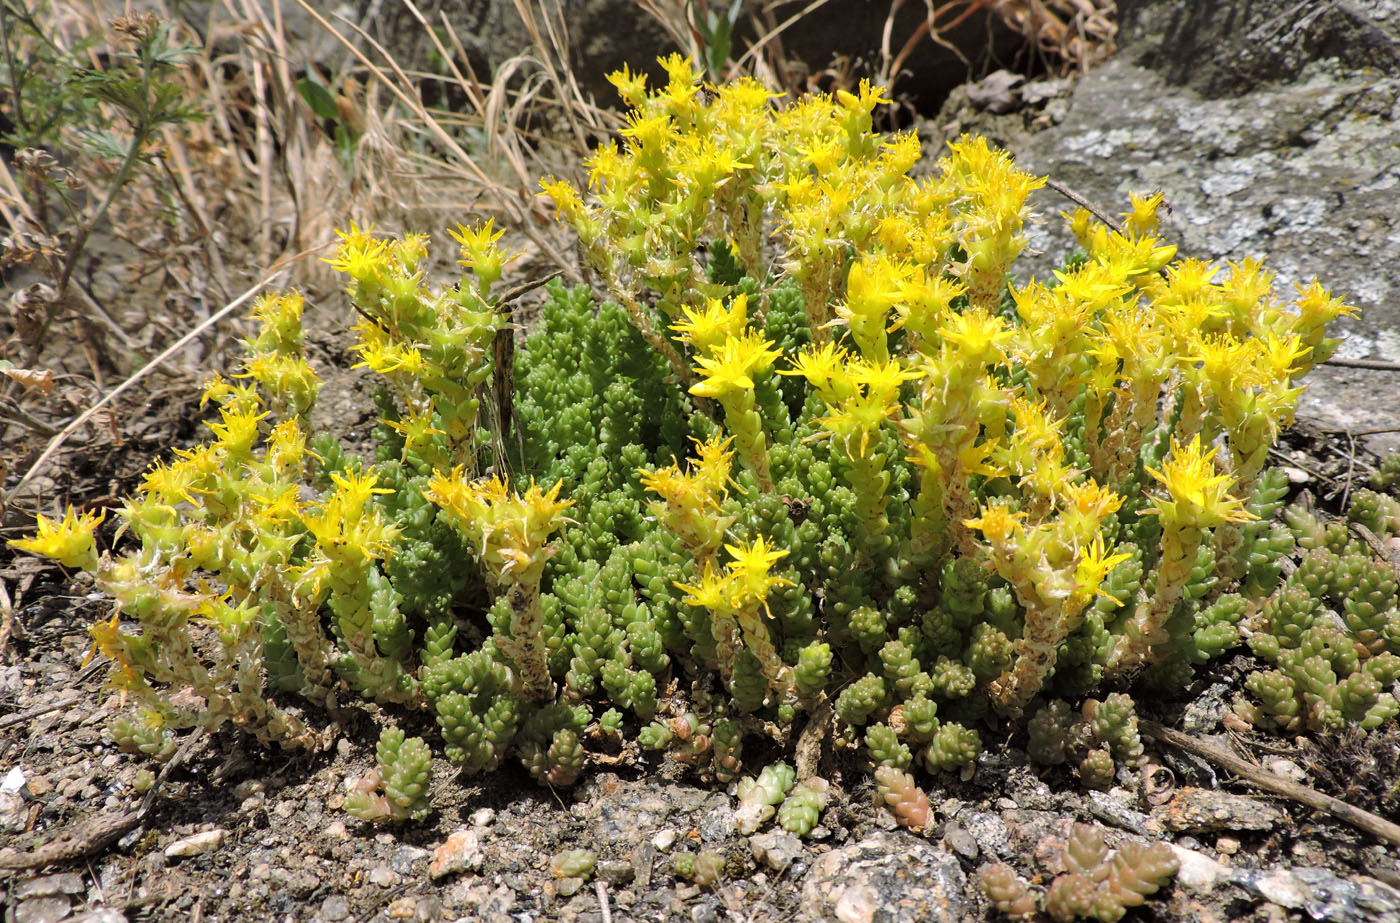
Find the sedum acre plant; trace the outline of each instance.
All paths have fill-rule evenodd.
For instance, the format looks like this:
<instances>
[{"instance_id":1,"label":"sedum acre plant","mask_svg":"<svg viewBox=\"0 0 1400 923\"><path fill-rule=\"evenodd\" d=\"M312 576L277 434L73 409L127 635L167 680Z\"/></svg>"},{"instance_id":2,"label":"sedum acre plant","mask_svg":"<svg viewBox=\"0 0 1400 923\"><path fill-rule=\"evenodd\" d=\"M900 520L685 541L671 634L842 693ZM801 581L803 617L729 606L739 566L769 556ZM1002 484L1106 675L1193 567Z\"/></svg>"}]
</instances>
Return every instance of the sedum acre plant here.
<instances>
[{"instance_id":1,"label":"sedum acre plant","mask_svg":"<svg viewBox=\"0 0 1400 923\"><path fill-rule=\"evenodd\" d=\"M1031 750L1048 763L1075 757L1093 785L1142 755L1131 698L1089 700L1076 724L1069 705L1105 683L1181 687L1197 666L1252 635L1254 649L1281 667L1251 685L1261 723L1372 721L1389 707L1395 588L1375 575L1278 584L1295 532L1275 521L1286 483L1264 467L1268 449L1291 419L1304 374L1336 347L1326 324L1352 310L1312 283L1285 303L1255 260L1220 268L1182 259L1156 234L1159 197L1134 198L1122 231L1068 215L1082 249L1052 279L1015 281L1030 193L1042 184L978 138L961 138L919 179L920 141L871 130L879 89L780 103L753 80L702 88L689 61L670 57L662 89L625 70L611 78L632 110L621 137L590 155L588 191L556 179L543 184L605 296L555 283L512 371L496 362L512 324L495 286L508 259L491 224L456 230L464 275L445 291L424 284L425 238L383 240L352 226L333 259L356 309L359 363L380 381L375 457L356 458L311 422L318 383L301 350L300 296L265 297L242 370L207 390L221 412L210 442L156 465L120 515L132 538L117 555L97 554L93 518L70 516L17 545L92 571L121 611L92 631L133 711L114 732L123 743L161 757L181 728L233 723L265 741L315 747L319 715L353 695L432 715L448 759L475 773L517 756L541 783L568 785L587 767L590 745L625 733L725 781L741 778L745 741L865 743L887 799L912 824L922 810L908 770L968 771L982 748L978 729L999 718L1031 717ZM765 773L743 787L746 823L812 830L829 793L800 757L798 774ZM1306 635L1300 596L1344 600L1359 644L1345 657L1332 633ZM383 780L421 776L422 754L397 736L380 744ZM367 791L365 813L419 815L419 800L390 793L387 808Z\"/></svg>"}]
</instances>

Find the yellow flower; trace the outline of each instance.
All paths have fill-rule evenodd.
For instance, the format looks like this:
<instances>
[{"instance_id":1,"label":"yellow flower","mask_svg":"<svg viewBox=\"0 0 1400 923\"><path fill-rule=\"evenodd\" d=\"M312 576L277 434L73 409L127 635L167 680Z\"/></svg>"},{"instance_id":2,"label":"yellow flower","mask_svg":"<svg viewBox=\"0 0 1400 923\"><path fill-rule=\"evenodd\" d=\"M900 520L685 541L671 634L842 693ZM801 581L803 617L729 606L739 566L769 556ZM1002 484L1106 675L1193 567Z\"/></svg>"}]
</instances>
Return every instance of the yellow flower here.
<instances>
[{"instance_id":1,"label":"yellow flower","mask_svg":"<svg viewBox=\"0 0 1400 923\"><path fill-rule=\"evenodd\" d=\"M789 551L770 548L760 534L751 544L725 545L733 559L728 566L732 579L731 589L733 607L740 608L748 601L765 604L769 590L776 586L792 586L792 582L784 578L774 576L769 572L773 565L788 555Z\"/></svg>"},{"instance_id":2,"label":"yellow flower","mask_svg":"<svg viewBox=\"0 0 1400 923\"><path fill-rule=\"evenodd\" d=\"M682 601L689 605L704 608L714 612L729 612L732 608L731 604L733 575L727 572L717 572L711 560L706 560L700 580L693 584L685 584L678 581L673 585L685 594Z\"/></svg>"},{"instance_id":3,"label":"yellow flower","mask_svg":"<svg viewBox=\"0 0 1400 923\"><path fill-rule=\"evenodd\" d=\"M1000 317L975 309L970 309L960 314L951 315L945 324L937 330L942 339L959 347L971 362L987 364L1004 360L1003 345L1013 338L1014 333Z\"/></svg>"},{"instance_id":4,"label":"yellow flower","mask_svg":"<svg viewBox=\"0 0 1400 923\"><path fill-rule=\"evenodd\" d=\"M1160 470L1148 468L1148 473L1166 488L1169 496L1156 498L1153 511L1165 521L1182 527L1211 528L1229 522L1243 522L1257 518L1246 509L1242 500L1227 493L1235 480L1228 475L1217 473L1213 461L1218 450L1203 451L1198 434L1185 446L1173 439L1171 455Z\"/></svg>"},{"instance_id":5,"label":"yellow flower","mask_svg":"<svg viewBox=\"0 0 1400 923\"><path fill-rule=\"evenodd\" d=\"M967 528L980 530L988 542L995 546L1002 546L1014 535L1024 531L1020 521L1025 518L1025 512L1011 512L1008 505L1003 502L993 501L984 505L980 517L964 520L964 524Z\"/></svg>"},{"instance_id":6,"label":"yellow flower","mask_svg":"<svg viewBox=\"0 0 1400 923\"><path fill-rule=\"evenodd\" d=\"M11 540L7 543L14 548L54 559L65 567L91 570L96 567L98 560L94 532L105 517L105 513L95 513L87 512L77 515L70 504L62 521L54 522L40 513L37 518L37 534L30 537Z\"/></svg>"},{"instance_id":7,"label":"yellow flower","mask_svg":"<svg viewBox=\"0 0 1400 923\"><path fill-rule=\"evenodd\" d=\"M698 310L682 305L682 311L686 319L670 328L702 355L711 355L730 338L740 336L747 326L747 294L741 293L732 299L730 305L726 307L721 299L707 298L706 308Z\"/></svg>"},{"instance_id":8,"label":"yellow flower","mask_svg":"<svg viewBox=\"0 0 1400 923\"><path fill-rule=\"evenodd\" d=\"M1086 601L1095 595L1112 596L1100 586L1108 575L1118 564L1132 556L1128 553L1108 554L1101 534L1095 536L1088 547L1081 549L1080 558L1076 566L1075 578L1076 588L1074 595Z\"/></svg>"},{"instance_id":9,"label":"yellow flower","mask_svg":"<svg viewBox=\"0 0 1400 923\"><path fill-rule=\"evenodd\" d=\"M1158 225L1157 212L1163 201L1163 194L1159 192L1146 197L1141 196L1136 193L1130 193L1131 211L1123 213L1125 232L1136 235L1155 232Z\"/></svg>"},{"instance_id":10,"label":"yellow flower","mask_svg":"<svg viewBox=\"0 0 1400 923\"><path fill-rule=\"evenodd\" d=\"M504 230L494 231L494 219L489 219L484 223L470 229L460 224L453 230L449 230L449 235L460 244L461 258L458 264L471 270L480 282L482 294L501 277L506 260L496 242L504 235Z\"/></svg>"},{"instance_id":11,"label":"yellow flower","mask_svg":"<svg viewBox=\"0 0 1400 923\"><path fill-rule=\"evenodd\" d=\"M690 389L691 394L719 399L737 391L748 391L754 388L753 376L767 369L782 354L770 348L775 344L750 330L741 337L730 336L713 355L698 357L696 361L704 380L693 385Z\"/></svg>"},{"instance_id":12,"label":"yellow flower","mask_svg":"<svg viewBox=\"0 0 1400 923\"><path fill-rule=\"evenodd\" d=\"M213 431L219 444L234 458L242 458L249 453L259 434L258 423L269 414L265 412L257 415L253 409L231 410L227 408L221 408L222 423L205 422L207 426Z\"/></svg>"},{"instance_id":13,"label":"yellow flower","mask_svg":"<svg viewBox=\"0 0 1400 923\"><path fill-rule=\"evenodd\" d=\"M607 74L607 79L617 90L621 98L629 107L638 108L644 103L646 96L646 89L647 75L643 72L633 74L624 63L623 69Z\"/></svg>"},{"instance_id":14,"label":"yellow flower","mask_svg":"<svg viewBox=\"0 0 1400 923\"><path fill-rule=\"evenodd\" d=\"M802 375L817 390L828 403L833 403L840 398L833 386L833 380L839 375L847 360L847 352L829 341L821 346L810 346L803 350L792 362L793 368L789 370L780 370L779 374L789 376Z\"/></svg>"},{"instance_id":15,"label":"yellow flower","mask_svg":"<svg viewBox=\"0 0 1400 923\"><path fill-rule=\"evenodd\" d=\"M336 231L342 240L335 257L323 260L333 268L348 275L359 284L379 284L382 274L388 270L389 249L386 242L368 236L373 230L372 226L362 231L353 222L349 231Z\"/></svg>"}]
</instances>

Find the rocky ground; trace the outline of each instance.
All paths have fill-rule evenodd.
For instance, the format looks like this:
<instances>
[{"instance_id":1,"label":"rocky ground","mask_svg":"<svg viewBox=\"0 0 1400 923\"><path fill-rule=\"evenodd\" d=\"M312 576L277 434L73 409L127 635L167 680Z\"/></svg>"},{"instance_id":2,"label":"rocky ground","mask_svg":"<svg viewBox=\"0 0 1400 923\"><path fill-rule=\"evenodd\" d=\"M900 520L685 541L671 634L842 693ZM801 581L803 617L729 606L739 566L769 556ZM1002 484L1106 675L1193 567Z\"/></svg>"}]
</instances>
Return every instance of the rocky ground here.
<instances>
[{"instance_id":1,"label":"rocky ground","mask_svg":"<svg viewBox=\"0 0 1400 923\"><path fill-rule=\"evenodd\" d=\"M485 779L460 777L439 760L430 821L387 831L362 824L341 810L348 782L370 769L375 731L371 715L352 716L335 746L315 756L263 752L232 735L196 740L146 805L147 763L116 750L104 728L115 706L103 696L100 664L84 665L88 625L107 608L89 585L27 559L5 558L0 573L15 595L15 630L0 665L0 845L0 893L5 921L235 920L580 920L908 921L997 919L972 877L980 864L1004 858L1025 874L1054 875L1055 848L1076 819L1104 826L1111 846L1126 838L1167 839L1182 865L1176 883L1129 916L1130 920L1400 920L1400 863L1396 849L1318 811L1266 794L1171 746L1149 743L1150 767L1105 793L1085 793L1065 771L1032 768L1009 729L982 728L987 750L970 779L922 778L936 815L922 835L901 828L875 802L867 770L855 759L830 766L837 796L810 838L801 841L771 826L750 837L735 832L733 796L649 755L625 753L569 790L542 789L514 764ZM1162 189L1172 207L1171 228L1189 253L1235 259L1264 252L1285 283L1318 275L1365 309L1340 356L1400 361L1400 198L1400 40L1400 12L1392 2L1227 4L1245 18L1221 21L1197 4L1124 4L1124 49L1113 61L1077 80L973 88L924 128L931 140L966 129L990 132L1036 169L1116 212L1130 190ZM1332 741L1308 748L1278 737L1236 736L1221 722L1246 664L1228 661L1174 702L1143 703L1144 716L1239 751L1278 775L1374 804L1381 792L1346 791L1351 775L1394 786L1397 735L1377 735L1368 746ZM1389 434L1345 435L1400 425L1400 393L1393 370L1322 368L1300 414L1309 436L1290 442L1283 457L1319 495L1365 470L1370 448L1389 449ZM704 888L671 875L675 854L716 850L725 862L720 881ZM574 847L594 850L598 866L587 880L553 875L550 857ZM363 396L329 387L341 425L368 424ZM1048 220L1035 241L1049 255L1064 248ZM1354 60L1327 56L1338 41L1369 51ZM328 337L317 359L349 365ZM1039 207L1048 215L1067 204L1047 193ZM1228 53L1246 39L1252 43L1248 59ZM107 462L118 484L131 474Z\"/></svg>"}]
</instances>

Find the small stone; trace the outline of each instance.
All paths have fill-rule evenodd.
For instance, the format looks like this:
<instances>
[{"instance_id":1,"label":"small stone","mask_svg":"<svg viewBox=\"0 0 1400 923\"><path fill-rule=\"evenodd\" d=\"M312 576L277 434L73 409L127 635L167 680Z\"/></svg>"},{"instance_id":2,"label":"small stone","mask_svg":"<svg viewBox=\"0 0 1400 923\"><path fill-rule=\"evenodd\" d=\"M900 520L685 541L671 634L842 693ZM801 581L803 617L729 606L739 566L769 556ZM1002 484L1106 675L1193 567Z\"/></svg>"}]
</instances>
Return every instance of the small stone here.
<instances>
[{"instance_id":1,"label":"small stone","mask_svg":"<svg viewBox=\"0 0 1400 923\"><path fill-rule=\"evenodd\" d=\"M653 846L660 852L666 852L674 845L678 837L677 831L672 828L663 828L654 835L651 841Z\"/></svg>"},{"instance_id":2,"label":"small stone","mask_svg":"<svg viewBox=\"0 0 1400 923\"><path fill-rule=\"evenodd\" d=\"M635 878L636 871L632 863L622 860L602 860L597 863L595 870L598 876L612 885L619 886L629 883Z\"/></svg>"},{"instance_id":3,"label":"small stone","mask_svg":"<svg viewBox=\"0 0 1400 923\"><path fill-rule=\"evenodd\" d=\"M804 848L799 838L786 832L768 832L749 837L749 846L756 860L764 863L774 871L781 872L785 870L802 856Z\"/></svg>"},{"instance_id":4,"label":"small stone","mask_svg":"<svg viewBox=\"0 0 1400 923\"><path fill-rule=\"evenodd\" d=\"M1263 760L1264 768L1285 779L1298 783L1304 783L1307 779L1307 774L1298 764L1291 760L1281 757L1273 756Z\"/></svg>"},{"instance_id":5,"label":"small stone","mask_svg":"<svg viewBox=\"0 0 1400 923\"><path fill-rule=\"evenodd\" d=\"M1154 819L1158 819L1165 829L1176 832L1255 831L1275 830L1284 820L1284 814L1279 808L1250 797L1217 790L1184 787L1177 790L1171 799L1154 812Z\"/></svg>"},{"instance_id":6,"label":"small stone","mask_svg":"<svg viewBox=\"0 0 1400 923\"><path fill-rule=\"evenodd\" d=\"M85 890L82 877L76 873L66 872L30 879L17 883L14 887L12 895L14 899L22 899L51 896L61 894L80 894Z\"/></svg>"},{"instance_id":7,"label":"small stone","mask_svg":"<svg viewBox=\"0 0 1400 923\"><path fill-rule=\"evenodd\" d=\"M1093 791L1088 793L1087 799L1089 812L1092 816L1106 823L1145 838L1151 838L1152 834L1148 826L1149 817L1131 806L1133 799L1121 789L1113 789L1107 792Z\"/></svg>"},{"instance_id":8,"label":"small stone","mask_svg":"<svg viewBox=\"0 0 1400 923\"><path fill-rule=\"evenodd\" d=\"M1175 880L1178 885L1189 890L1198 891L1209 891L1219 883L1229 878L1231 870L1222 864L1199 852L1176 845L1171 845L1178 862L1178 870Z\"/></svg>"},{"instance_id":9,"label":"small stone","mask_svg":"<svg viewBox=\"0 0 1400 923\"><path fill-rule=\"evenodd\" d=\"M320 912L323 919L329 923L337 923L350 917L350 910L347 898L343 895L335 894L325 898L320 907Z\"/></svg>"},{"instance_id":10,"label":"small stone","mask_svg":"<svg viewBox=\"0 0 1400 923\"><path fill-rule=\"evenodd\" d=\"M66 923L127 923L127 917L120 911L114 908L105 908L98 908L69 917Z\"/></svg>"},{"instance_id":11,"label":"small stone","mask_svg":"<svg viewBox=\"0 0 1400 923\"><path fill-rule=\"evenodd\" d=\"M945 830L943 839L945 844L954 852L970 861L978 858L980 850L976 839L961 820L955 818L948 823Z\"/></svg>"},{"instance_id":12,"label":"small stone","mask_svg":"<svg viewBox=\"0 0 1400 923\"><path fill-rule=\"evenodd\" d=\"M478 872L484 864L485 856L480 844L480 836L476 829L464 828L451 833L447 840L433 851L433 857L428 870L430 878L437 880L450 875L463 872Z\"/></svg>"},{"instance_id":13,"label":"small stone","mask_svg":"<svg viewBox=\"0 0 1400 923\"><path fill-rule=\"evenodd\" d=\"M494 809L487 807L483 807L478 809L471 814L470 821L473 826L483 827L490 826L496 820L496 813Z\"/></svg>"},{"instance_id":14,"label":"small stone","mask_svg":"<svg viewBox=\"0 0 1400 923\"><path fill-rule=\"evenodd\" d=\"M1215 845L1216 851L1222 855L1229 856L1237 854L1242 846L1241 841L1233 837L1222 836L1217 839Z\"/></svg>"},{"instance_id":15,"label":"small stone","mask_svg":"<svg viewBox=\"0 0 1400 923\"><path fill-rule=\"evenodd\" d=\"M66 895L53 895L22 901L15 906L13 920L17 923L54 923L69 916L71 909L71 900Z\"/></svg>"},{"instance_id":16,"label":"small stone","mask_svg":"<svg viewBox=\"0 0 1400 923\"><path fill-rule=\"evenodd\" d=\"M384 912L389 919L400 920L409 920L415 918L416 898L411 896L397 899L390 903Z\"/></svg>"},{"instance_id":17,"label":"small stone","mask_svg":"<svg viewBox=\"0 0 1400 923\"><path fill-rule=\"evenodd\" d=\"M392 886L398 882L399 877L389 865L385 864L380 864L371 870L368 876L370 883L378 886L387 888Z\"/></svg>"},{"instance_id":18,"label":"small stone","mask_svg":"<svg viewBox=\"0 0 1400 923\"><path fill-rule=\"evenodd\" d=\"M800 903L802 910L797 919L806 923L837 921L841 923L918 923L931 919L969 919L971 910L966 899L967 879L957 858L909 834L880 832L849 846L834 849L814 861L803 881Z\"/></svg>"},{"instance_id":19,"label":"small stone","mask_svg":"<svg viewBox=\"0 0 1400 923\"><path fill-rule=\"evenodd\" d=\"M233 790L233 796L241 801L255 795L265 793L265 785L261 780L249 779L241 782L236 785Z\"/></svg>"},{"instance_id":20,"label":"small stone","mask_svg":"<svg viewBox=\"0 0 1400 923\"><path fill-rule=\"evenodd\" d=\"M395 871L403 875L411 875L413 864L428 857L432 854L427 850L416 846L404 845L395 851L391 859L391 863Z\"/></svg>"},{"instance_id":21,"label":"small stone","mask_svg":"<svg viewBox=\"0 0 1400 923\"><path fill-rule=\"evenodd\" d=\"M349 838L349 833L346 826L342 821L336 820L327 825L323 830L323 835L330 839L344 840Z\"/></svg>"},{"instance_id":22,"label":"small stone","mask_svg":"<svg viewBox=\"0 0 1400 923\"><path fill-rule=\"evenodd\" d=\"M223 829L217 828L212 830L196 833L178 840L166 847L163 853L166 858L176 858L198 856L218 849L223 843L226 833Z\"/></svg>"},{"instance_id":23,"label":"small stone","mask_svg":"<svg viewBox=\"0 0 1400 923\"><path fill-rule=\"evenodd\" d=\"M584 883L584 879L580 877L568 877L559 879L554 882L554 889L557 895L564 897L570 897L578 893Z\"/></svg>"},{"instance_id":24,"label":"small stone","mask_svg":"<svg viewBox=\"0 0 1400 923\"><path fill-rule=\"evenodd\" d=\"M719 919L717 905L712 901L705 901L691 908L690 916L693 923L716 923Z\"/></svg>"}]
</instances>

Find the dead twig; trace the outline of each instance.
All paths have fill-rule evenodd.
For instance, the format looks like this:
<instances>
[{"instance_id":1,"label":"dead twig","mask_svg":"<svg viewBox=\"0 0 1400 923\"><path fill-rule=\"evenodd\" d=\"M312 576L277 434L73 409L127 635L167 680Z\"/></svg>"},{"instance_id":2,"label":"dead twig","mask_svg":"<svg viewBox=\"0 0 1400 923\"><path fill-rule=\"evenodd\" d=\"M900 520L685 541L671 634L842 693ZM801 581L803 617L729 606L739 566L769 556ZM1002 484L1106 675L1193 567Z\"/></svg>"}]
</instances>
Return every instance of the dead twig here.
<instances>
[{"instance_id":1,"label":"dead twig","mask_svg":"<svg viewBox=\"0 0 1400 923\"><path fill-rule=\"evenodd\" d=\"M602 919L602 923L612 923L611 913L606 884L602 879L598 879L595 883L595 889L599 901Z\"/></svg>"},{"instance_id":2,"label":"dead twig","mask_svg":"<svg viewBox=\"0 0 1400 923\"><path fill-rule=\"evenodd\" d=\"M1045 183L1046 187L1051 189L1088 211L1096 218L1115 231L1121 233L1123 229L1123 224L1096 206L1083 196L1056 180L1047 178Z\"/></svg>"},{"instance_id":3,"label":"dead twig","mask_svg":"<svg viewBox=\"0 0 1400 923\"><path fill-rule=\"evenodd\" d=\"M26 710L0 718L0 730L23 723L45 714L67 708L88 697L84 694L75 694L44 705L36 706ZM0 648L2 654L4 648Z\"/></svg>"},{"instance_id":4,"label":"dead twig","mask_svg":"<svg viewBox=\"0 0 1400 923\"><path fill-rule=\"evenodd\" d=\"M1308 787L1283 778L1215 745L1141 718L1139 724L1143 734L1162 743L1166 743L1220 766L1260 788L1321 811L1393 846L1400 847L1400 826L1376 815Z\"/></svg>"},{"instance_id":5,"label":"dead twig","mask_svg":"<svg viewBox=\"0 0 1400 923\"><path fill-rule=\"evenodd\" d=\"M1400 371L1400 363L1382 360L1360 359L1330 358L1320 364L1344 368L1348 368L1383 371Z\"/></svg>"}]
</instances>

